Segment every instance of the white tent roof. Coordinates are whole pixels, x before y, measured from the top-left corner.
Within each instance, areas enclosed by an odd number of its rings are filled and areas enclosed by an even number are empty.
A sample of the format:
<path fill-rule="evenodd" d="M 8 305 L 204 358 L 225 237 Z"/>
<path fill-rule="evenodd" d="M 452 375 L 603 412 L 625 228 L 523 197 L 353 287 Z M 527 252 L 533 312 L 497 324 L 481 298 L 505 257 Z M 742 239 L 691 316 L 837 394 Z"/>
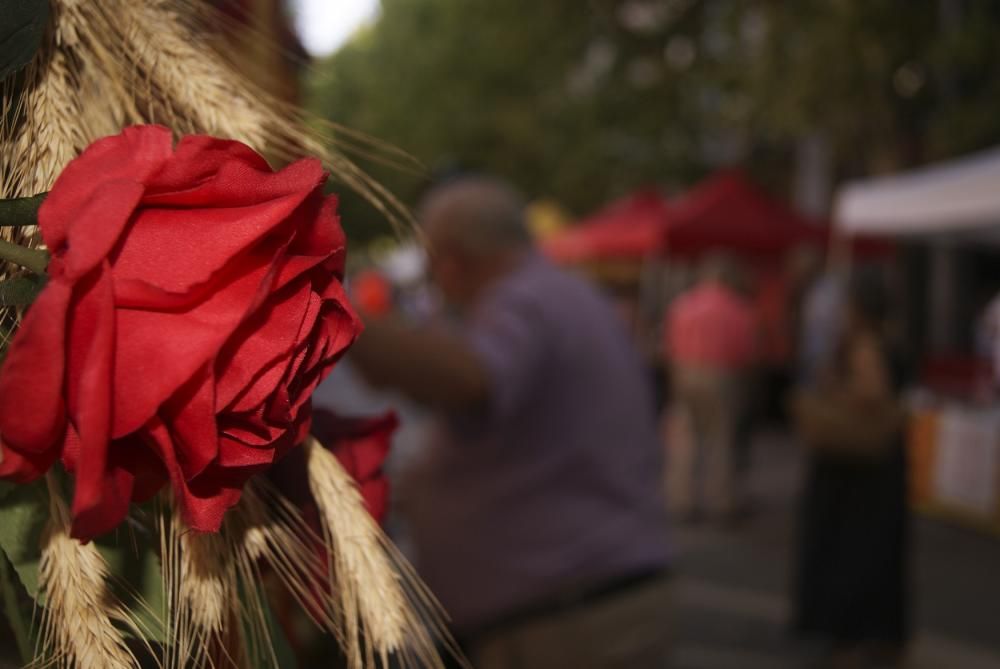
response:
<path fill-rule="evenodd" d="M 890 176 L 848 183 L 837 191 L 834 210 L 834 222 L 847 232 L 883 235 L 951 234 L 959 238 L 966 237 L 978 240 L 1000 241 L 1000 146 L 962 158 Z"/>

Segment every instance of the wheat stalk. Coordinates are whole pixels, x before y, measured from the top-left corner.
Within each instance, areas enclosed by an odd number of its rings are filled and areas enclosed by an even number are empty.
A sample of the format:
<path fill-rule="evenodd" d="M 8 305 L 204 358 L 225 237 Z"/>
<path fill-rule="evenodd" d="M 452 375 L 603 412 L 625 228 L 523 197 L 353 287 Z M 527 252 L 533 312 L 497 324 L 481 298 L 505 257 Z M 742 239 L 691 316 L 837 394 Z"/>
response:
<path fill-rule="evenodd" d="M 402 566 L 403 562 L 369 514 L 355 483 L 333 455 L 311 436 L 303 443 L 306 453 L 310 489 L 319 509 L 324 538 L 329 551 L 329 580 L 334 588 L 347 645 L 345 649 L 351 669 L 375 665 L 376 656 L 383 667 L 388 666 L 388 658 L 396 653 L 405 666 L 414 661 L 425 667 L 443 667 L 435 646 L 435 638 L 446 642 L 447 637 L 440 622 L 440 609 L 412 573 Z"/>
<path fill-rule="evenodd" d="M 158 102 L 171 127 L 180 132 L 205 132 L 242 141 L 285 162 L 306 154 L 320 157 L 331 170 L 334 177 L 366 198 L 394 223 L 410 220 L 408 210 L 391 194 L 348 158 L 333 148 L 332 138 L 309 128 L 302 112 L 264 92 L 230 66 L 218 51 L 200 46 L 188 26 L 192 19 L 205 18 L 208 11 L 203 4 L 157 0 L 138 2 L 119 1 L 115 23 L 124 29 L 125 52 L 149 87 L 148 94 Z M 378 144 L 371 141 L 372 154 L 390 153 L 378 150 Z"/>
<path fill-rule="evenodd" d="M 253 480 L 245 490 L 237 512 L 233 517 L 240 526 L 239 530 L 231 532 L 237 545 L 235 553 L 239 561 L 255 566 L 262 561 L 270 566 L 316 625 L 340 638 L 341 626 L 324 602 L 329 595 L 326 566 L 318 549 L 324 545 L 292 504 L 260 480 Z"/>
<path fill-rule="evenodd" d="M 43 538 L 39 571 L 39 590 L 45 602 L 41 617 L 37 666 L 54 666 L 60 669 L 131 669 L 139 666 L 137 659 L 127 647 L 122 634 L 111 621 L 118 620 L 137 630 L 125 608 L 114 600 L 107 587 L 108 565 L 92 542 L 85 545 L 70 536 L 70 516 L 67 508 L 49 474 L 50 520 Z"/>
<path fill-rule="evenodd" d="M 179 593 L 180 605 L 188 609 L 193 627 L 207 635 L 221 633 L 235 593 L 230 582 L 229 571 L 224 559 L 224 541 L 219 535 L 192 531 L 182 531 L 179 538 L 181 549 L 181 577 Z"/>
<path fill-rule="evenodd" d="M 172 513 L 160 513 L 161 561 L 165 596 L 166 642 L 163 664 L 166 669 L 209 666 L 214 667 L 221 662 L 236 666 L 234 651 L 238 644 L 233 642 L 234 633 L 238 637 L 238 630 L 233 630 L 233 622 L 240 610 L 236 574 L 228 557 L 227 540 L 219 534 L 197 532 L 186 528 L 174 503 Z"/>

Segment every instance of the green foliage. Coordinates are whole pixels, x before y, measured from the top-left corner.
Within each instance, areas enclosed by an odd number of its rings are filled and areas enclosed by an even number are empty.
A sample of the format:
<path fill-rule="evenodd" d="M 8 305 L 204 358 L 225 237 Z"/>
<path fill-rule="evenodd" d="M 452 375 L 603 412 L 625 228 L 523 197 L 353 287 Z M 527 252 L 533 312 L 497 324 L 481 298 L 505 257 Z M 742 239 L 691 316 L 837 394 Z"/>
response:
<path fill-rule="evenodd" d="M 135 522 L 131 519 L 111 533 L 95 540 L 95 544 L 108 564 L 112 590 L 118 598 L 131 612 L 147 640 L 161 642 L 165 640 L 165 629 L 161 618 L 165 605 L 160 558 L 157 551 L 158 539 L 151 530 L 152 508 L 134 507 L 133 514 L 144 515 L 149 522 Z"/>
<path fill-rule="evenodd" d="M 34 302 L 44 286 L 48 277 L 44 275 L 29 275 L 7 279 L 0 282 L 0 307 L 15 306 L 27 306 Z"/>
<path fill-rule="evenodd" d="M 320 63 L 310 84 L 312 109 L 408 150 L 432 167 L 451 162 L 485 168 L 515 182 L 530 195 L 554 196 L 579 214 L 646 183 L 685 186 L 720 164 L 739 158 L 766 181 L 786 182 L 794 166 L 794 149 L 803 136 L 820 134 L 829 140 L 839 178 L 908 167 L 1000 142 L 1000 77 L 999 4 L 985 0 L 905 2 L 898 0 L 809 0 L 798 2 L 707 0 L 692 2 L 657 0 L 383 0 L 381 18 L 335 55 Z M 422 181 L 390 171 L 374 170 L 394 191 L 412 202 Z M 345 225 L 369 228 L 374 212 L 359 212 L 349 198 L 345 203 Z M 637 23 L 627 17 L 638 6 L 648 17 Z"/>
<path fill-rule="evenodd" d="M 48 497 L 42 482 L 25 485 L 16 484 L 6 481 L 0 481 L 0 547 L 7 556 L 14 568 L 21 583 L 31 597 L 37 597 L 38 581 L 38 565 L 40 557 L 40 544 L 43 528 L 48 519 Z"/>
<path fill-rule="evenodd" d="M 0 67 L 0 80 L 20 70 L 32 59 L 40 44 L 49 15 L 49 0 L 0 0 Z"/>
<path fill-rule="evenodd" d="M 1000 99 L 1000 83 L 995 76 L 1000 62 L 1000 48 L 993 37 L 1000 26 L 1000 13 L 996 4 L 980 0 L 960 3 L 962 11 L 949 18 L 942 11 L 947 2 L 902 3 L 892 0 L 747 4 L 738 13 L 743 21 L 752 16 L 766 27 L 767 34 L 758 47 L 750 50 L 743 66 L 730 62 L 729 69 L 738 69 L 740 83 L 754 104 L 750 124 L 760 134 L 785 142 L 809 132 L 822 132 L 832 141 L 841 173 L 850 176 L 897 169 L 974 150 L 1000 141 L 1000 121 L 992 111 Z"/>
<path fill-rule="evenodd" d="M 130 522 L 115 531 L 96 540 L 95 544 L 108 563 L 112 589 L 121 601 L 132 611 L 148 639 L 162 642 L 164 631 L 158 617 L 163 610 L 164 599 L 159 558 L 155 551 L 156 539 L 145 523 Z M 0 480 L 0 547 L 13 566 L 21 584 L 32 599 L 39 600 L 38 575 L 43 531 L 49 519 L 49 498 L 43 481 L 22 485 Z M 150 518 L 152 510 L 137 506 L 133 513 Z"/>
<path fill-rule="evenodd" d="M 319 67 L 310 103 L 313 109 L 410 151 L 432 168 L 456 164 L 489 170 L 510 179 L 531 195 L 555 195 L 578 211 L 588 209 L 637 182 L 662 180 L 670 175 L 662 156 L 648 147 L 661 141 L 663 109 L 644 104 L 640 92 L 620 83 L 621 64 L 610 63 L 596 75 L 595 86 L 611 86 L 605 93 L 572 89 L 589 54 L 602 49 L 591 45 L 613 39 L 616 28 L 603 10 L 594 15 L 577 0 L 504 0 L 384 0 L 381 18 L 376 25 Z M 375 174 L 411 202 L 423 180 L 379 169 Z M 661 82 L 660 100 L 672 98 L 670 87 Z M 345 215 L 345 224 L 351 232 L 351 215 Z"/>

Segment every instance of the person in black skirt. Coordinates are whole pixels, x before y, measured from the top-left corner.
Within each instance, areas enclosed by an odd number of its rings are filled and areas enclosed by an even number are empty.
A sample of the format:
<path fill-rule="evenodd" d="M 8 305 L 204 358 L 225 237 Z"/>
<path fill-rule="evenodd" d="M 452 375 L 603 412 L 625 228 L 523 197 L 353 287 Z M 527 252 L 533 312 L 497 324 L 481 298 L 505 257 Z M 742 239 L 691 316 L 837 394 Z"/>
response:
<path fill-rule="evenodd" d="M 908 524 L 905 453 L 903 439 L 904 417 L 898 400 L 905 377 L 900 347 L 889 334 L 890 302 L 881 275 L 864 270 L 853 277 L 847 291 L 846 317 L 834 358 L 816 385 L 797 394 L 794 409 L 803 440 L 810 450 L 808 472 L 802 502 L 794 628 L 800 636 L 825 640 L 831 644 L 830 666 L 838 668 L 901 667 L 907 635 L 907 552 Z"/>

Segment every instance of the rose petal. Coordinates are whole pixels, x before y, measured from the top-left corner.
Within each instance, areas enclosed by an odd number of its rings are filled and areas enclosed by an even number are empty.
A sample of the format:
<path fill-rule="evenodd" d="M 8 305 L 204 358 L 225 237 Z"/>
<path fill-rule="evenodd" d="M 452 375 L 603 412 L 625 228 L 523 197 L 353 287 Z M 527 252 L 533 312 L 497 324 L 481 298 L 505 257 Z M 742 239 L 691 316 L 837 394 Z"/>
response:
<path fill-rule="evenodd" d="M 127 128 L 120 134 L 100 139 L 91 144 L 83 153 L 64 168 L 39 211 L 39 223 L 44 241 L 52 253 L 60 250 L 70 234 L 70 228 L 79 225 L 90 228 L 89 224 L 78 222 L 76 215 L 85 208 L 95 191 L 101 190 L 105 182 L 125 180 L 141 184 L 159 171 L 171 154 L 172 132 L 163 126 L 147 125 Z"/>
<path fill-rule="evenodd" d="M 325 409 L 315 409 L 313 417 L 313 432 L 319 441 L 336 455 L 346 470 L 358 481 L 365 481 L 377 475 L 381 470 L 390 448 L 391 438 L 400 423 L 394 411 L 372 418 L 341 417 Z"/>
<path fill-rule="evenodd" d="M 365 503 L 366 507 L 371 515 L 377 522 L 382 523 L 385 519 L 388 508 L 390 490 L 389 481 L 384 477 L 369 480 L 359 485 L 359 490 Z"/>
<path fill-rule="evenodd" d="M 273 448 L 255 448 L 224 433 L 220 438 L 220 448 L 218 466 L 228 468 L 270 464 L 274 461 L 275 453 Z"/>
<path fill-rule="evenodd" d="M 67 311 L 72 293 L 71 286 L 59 280 L 52 279 L 28 311 L 8 349 L 4 364 L 0 372 L 0 434 L 5 442 L 23 453 L 40 453 L 49 449 L 61 441 L 65 426 L 65 407 L 62 393 L 65 361 L 63 350 L 66 326 Z"/>
<path fill-rule="evenodd" d="M 226 184 L 237 183 L 249 188 L 248 199 L 229 206 L 214 201 L 204 208 L 182 207 L 175 203 L 152 206 L 146 198 L 114 260 L 115 278 L 123 280 L 141 280 L 169 292 L 184 293 L 207 281 L 235 257 L 276 229 L 284 227 L 290 239 L 293 229 L 289 222 L 293 213 L 310 193 L 296 183 L 303 179 L 297 175 L 280 180 L 287 189 L 276 193 L 272 180 L 288 171 L 305 172 L 310 185 L 316 176 L 308 163 L 297 163 L 278 175 L 249 170 L 244 174 L 227 175 L 222 171 L 217 177 Z"/>
<path fill-rule="evenodd" d="M 381 522 L 387 510 L 389 485 L 381 471 L 390 447 L 392 435 L 398 425 L 398 419 L 392 412 L 372 418 L 346 418 L 323 409 L 314 411 L 312 429 L 318 440 L 333 453 L 344 468 L 356 481 L 371 515 Z"/>
<path fill-rule="evenodd" d="M 174 493 L 180 507 L 182 519 L 192 530 L 204 532 L 217 532 L 220 528 L 226 510 L 236 504 L 240 497 L 242 484 L 246 479 L 240 480 L 220 471 L 213 465 L 191 482 L 185 479 L 175 455 L 173 440 L 166 426 L 157 418 L 152 418 L 144 431 L 149 440 L 149 445 L 160 457 L 169 475 Z"/>
<path fill-rule="evenodd" d="M 227 412 L 220 416 L 219 427 L 222 433 L 233 441 L 258 449 L 268 448 L 288 430 L 289 421 L 273 422 L 263 415 L 261 408 L 255 413 L 244 413 L 236 414 Z"/>
<path fill-rule="evenodd" d="M 210 297 L 190 309 L 170 311 L 118 309 L 120 336 L 116 345 L 115 374 L 115 408 L 113 436 L 118 438 L 138 429 L 156 413 L 157 409 L 199 370 L 212 360 L 246 315 L 269 292 L 274 269 L 257 259 L 255 264 L 241 268 Z"/>
<path fill-rule="evenodd" d="M 295 226 L 295 237 L 288 253 L 292 256 L 325 256 L 335 252 L 343 260 L 346 245 L 346 236 L 340 223 L 340 218 L 337 213 L 338 199 L 335 195 L 323 196 L 321 189 L 316 189 L 295 214 L 299 224 Z M 342 275 L 338 273 L 338 278 Z"/>
<path fill-rule="evenodd" d="M 79 296 L 71 313 L 67 352 L 67 389 L 69 412 L 80 441 L 79 448 L 81 456 L 77 459 L 75 475 L 76 481 L 72 508 L 75 519 L 83 517 L 81 528 L 103 527 L 107 522 L 111 528 L 125 516 L 110 518 L 104 514 L 126 508 L 131 495 L 131 477 L 115 476 L 111 487 L 105 476 L 111 424 L 111 389 L 115 319 L 108 263 L 104 261 L 103 266 L 78 287 Z M 124 494 L 124 503 L 115 498 Z"/>
<path fill-rule="evenodd" d="M 35 480 L 44 474 L 53 464 L 57 458 L 58 453 L 54 448 L 40 452 L 19 452 L 12 447 L 0 442 L 0 478 L 6 478 L 18 483 L 27 483 Z"/>
<path fill-rule="evenodd" d="M 89 541 L 114 529 L 126 518 L 133 491 L 135 477 L 130 470 L 116 465 L 111 465 L 100 472 L 101 494 L 86 506 L 79 508 L 75 500 L 79 494 L 81 482 L 78 476 L 76 483 L 71 536 L 83 542 Z"/>
<path fill-rule="evenodd" d="M 293 286 L 272 297 L 264 306 L 247 319 L 225 345 L 216 362 L 216 371 L 218 375 L 218 409 L 229 406 L 237 396 L 246 395 L 251 389 L 256 377 L 263 376 L 262 371 L 277 367 L 278 363 L 288 358 L 304 321 L 315 318 L 319 311 L 319 299 L 311 293 L 310 286 L 304 283 L 297 288 Z M 255 401 L 243 402 L 244 408 L 236 408 L 235 411 L 249 410 L 263 402 L 262 397 Z M 264 394 L 273 390 L 273 384 L 268 388 L 265 381 Z M 280 369 L 274 382 L 280 380 Z"/>
<path fill-rule="evenodd" d="M 69 473 L 75 473 L 80 456 L 80 439 L 72 422 L 68 422 L 66 428 L 65 435 L 62 446 L 61 457 L 63 465 Z"/>
<path fill-rule="evenodd" d="M 213 192 L 205 193 L 201 189 L 201 184 L 214 179 L 217 173 L 225 164 L 236 161 L 255 171 L 271 171 L 266 160 L 247 145 L 237 141 L 202 135 L 186 135 L 178 142 L 170 161 L 149 183 L 149 198 L 163 197 L 166 201 L 186 193 L 203 193 L 202 203 L 210 203 L 213 198 L 220 203 L 225 201 L 226 195 Z"/>
<path fill-rule="evenodd" d="M 186 479 L 190 479 L 201 473 L 218 454 L 219 448 L 219 438 L 215 412 L 215 379 L 207 364 L 200 372 L 166 402 L 161 413 L 163 420 L 170 425 L 175 445 L 177 458 Z"/>
<path fill-rule="evenodd" d="M 135 477 L 132 494 L 132 501 L 138 503 L 146 501 L 155 495 L 167 483 L 169 479 L 166 469 L 156 454 L 149 447 L 137 433 L 124 438 L 112 441 L 109 451 L 109 460 L 114 466 L 123 468 L 133 473 Z"/>
<path fill-rule="evenodd" d="M 46 215 L 71 218 L 72 222 L 68 228 L 67 246 L 62 250 L 67 277 L 72 280 L 81 277 L 105 259 L 120 237 L 142 196 L 144 186 L 133 181 L 117 180 L 102 183 L 93 189 L 89 197 L 73 212 L 48 209 Z"/>

